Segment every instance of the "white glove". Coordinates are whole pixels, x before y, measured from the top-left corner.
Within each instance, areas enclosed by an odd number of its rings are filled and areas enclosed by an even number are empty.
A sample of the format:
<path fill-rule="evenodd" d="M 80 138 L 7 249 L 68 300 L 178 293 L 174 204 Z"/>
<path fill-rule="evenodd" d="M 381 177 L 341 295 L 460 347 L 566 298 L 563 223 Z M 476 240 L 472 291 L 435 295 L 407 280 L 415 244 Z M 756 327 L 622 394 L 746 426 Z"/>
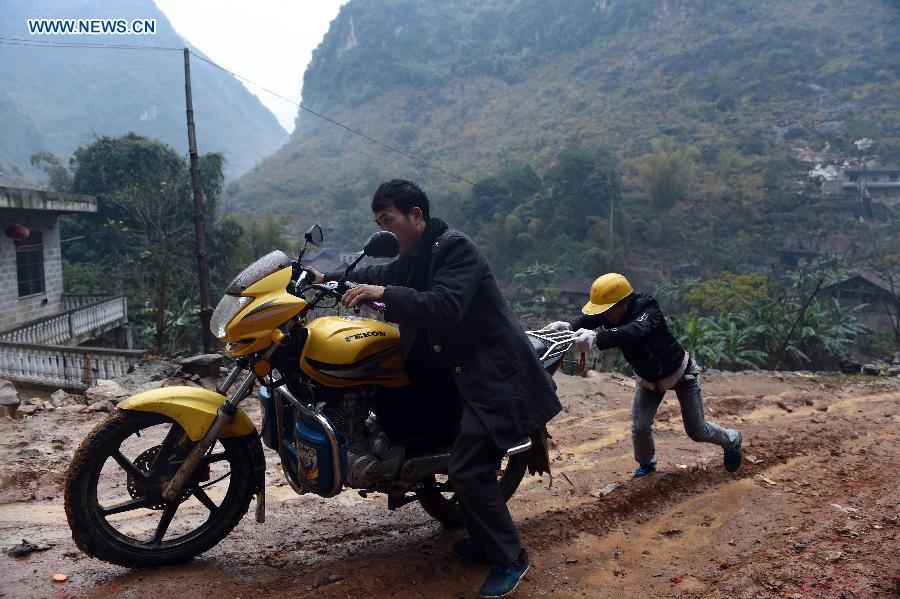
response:
<path fill-rule="evenodd" d="M 597 334 L 594 330 L 584 329 L 583 328 L 577 330 L 573 339 L 573 347 L 578 351 L 586 353 L 589 352 L 594 345 Z"/>
<path fill-rule="evenodd" d="M 552 331 L 554 332 L 571 330 L 571 324 L 565 321 L 556 321 L 547 325 L 541 330 L 546 331 Z"/>

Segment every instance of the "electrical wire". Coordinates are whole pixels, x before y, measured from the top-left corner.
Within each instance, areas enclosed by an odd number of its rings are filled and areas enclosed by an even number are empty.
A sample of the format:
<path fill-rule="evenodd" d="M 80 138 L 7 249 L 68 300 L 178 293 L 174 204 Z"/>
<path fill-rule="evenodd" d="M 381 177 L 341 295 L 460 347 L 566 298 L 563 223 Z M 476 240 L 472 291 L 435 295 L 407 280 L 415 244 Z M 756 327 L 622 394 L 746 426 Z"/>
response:
<path fill-rule="evenodd" d="M 455 180 L 464 182 L 474 187 L 479 186 L 467 178 L 449 171 L 407 151 L 382 141 L 326 115 L 307 107 L 302 104 L 254 82 L 247 78 L 216 63 L 192 50 L 188 49 L 191 55 L 204 62 L 238 79 L 280 99 L 288 102 L 302 110 L 343 129 L 350 133 L 405 157 L 410 160 L 418 162 Z M 0 37 L 0 44 L 37 47 L 49 47 L 112 49 L 123 50 L 184 51 L 184 48 L 130 44 L 44 40 L 10 37 Z"/>

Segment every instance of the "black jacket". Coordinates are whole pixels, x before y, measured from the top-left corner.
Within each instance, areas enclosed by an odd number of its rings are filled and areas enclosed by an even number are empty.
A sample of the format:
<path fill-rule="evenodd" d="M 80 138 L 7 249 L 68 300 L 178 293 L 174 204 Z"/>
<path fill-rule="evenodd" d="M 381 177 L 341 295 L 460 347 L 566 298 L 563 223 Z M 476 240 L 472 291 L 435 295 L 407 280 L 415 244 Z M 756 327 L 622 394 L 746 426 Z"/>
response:
<path fill-rule="evenodd" d="M 624 357 L 640 377 L 650 382 L 655 382 L 670 376 L 681 367 L 685 351 L 669 330 L 664 316 L 657 302 L 651 295 L 644 293 L 634 293 L 631 307 L 620 324 L 613 326 L 606 322 L 602 315 L 583 315 L 574 320 L 571 324 L 573 331 L 581 328 L 598 330 L 596 342 L 600 349 L 620 347 Z"/>
<path fill-rule="evenodd" d="M 499 447 L 509 448 L 525 440 L 533 431 L 553 418 L 561 409 L 554 381 L 543 369 L 531 344 L 503 297 L 485 256 L 467 236 L 458 230 L 449 229 L 437 238 L 432 247 L 427 290 L 421 292 L 408 287 L 394 285 L 395 263 L 369 266 L 353 272 L 347 277 L 352 281 L 386 286 L 384 294 L 386 320 L 399 324 L 403 353 L 407 364 L 414 346 L 421 331 L 427 334 L 427 346 L 436 364 L 455 379 L 460 395 L 476 413 Z M 341 273 L 330 273 L 327 278 L 334 278 Z"/>

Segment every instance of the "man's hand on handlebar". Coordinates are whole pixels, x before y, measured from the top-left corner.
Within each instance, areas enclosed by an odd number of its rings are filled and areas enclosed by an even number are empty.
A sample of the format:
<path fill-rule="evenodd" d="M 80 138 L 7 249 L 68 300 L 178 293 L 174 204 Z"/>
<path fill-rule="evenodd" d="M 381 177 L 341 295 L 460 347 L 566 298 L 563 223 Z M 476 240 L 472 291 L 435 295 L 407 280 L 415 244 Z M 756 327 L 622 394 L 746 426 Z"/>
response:
<path fill-rule="evenodd" d="M 360 284 L 350 289 L 344 293 L 341 299 L 342 305 L 346 308 L 353 308 L 361 304 L 382 300 L 385 288 L 381 286 L 364 284 Z"/>
<path fill-rule="evenodd" d="M 321 284 L 325 282 L 324 274 L 311 267 L 304 267 L 304 271 L 305 269 L 314 275 L 313 284 Z"/>

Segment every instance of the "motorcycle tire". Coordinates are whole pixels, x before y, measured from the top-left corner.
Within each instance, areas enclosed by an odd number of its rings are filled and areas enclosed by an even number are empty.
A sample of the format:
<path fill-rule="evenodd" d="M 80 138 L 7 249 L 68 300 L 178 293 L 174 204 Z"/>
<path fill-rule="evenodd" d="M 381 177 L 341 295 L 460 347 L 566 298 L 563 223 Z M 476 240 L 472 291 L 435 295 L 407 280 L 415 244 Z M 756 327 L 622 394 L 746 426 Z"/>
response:
<path fill-rule="evenodd" d="M 427 483 L 425 489 L 419 492 L 419 501 L 423 509 L 431 516 L 448 528 L 459 528 L 465 526 L 466 522 L 459 502 L 454 494 L 448 497 L 438 488 L 438 484 L 433 477 Z M 506 467 L 498 480 L 505 500 L 508 501 L 516 491 L 524 476 L 528 463 L 528 452 L 509 456 Z"/>
<path fill-rule="evenodd" d="M 65 510 L 75 543 L 84 553 L 107 562 L 130 568 L 157 567 L 186 562 L 212 548 L 231 532 L 246 512 L 254 492 L 253 456 L 263 453 L 257 433 L 242 437 L 219 439 L 205 459 L 207 475 L 211 463 L 227 460 L 230 471 L 216 482 L 228 478 L 227 489 L 218 506 L 203 489 L 200 467 L 185 486 L 185 492 L 173 501 L 166 501 L 159 496 L 159 484 L 144 483 L 154 477 L 157 467 L 160 473 L 165 469 L 169 477 L 179 463 L 168 458 L 158 467 L 156 458 L 164 450 L 165 442 L 144 452 L 133 460 L 127 457 L 120 447 L 126 440 L 140 438 L 140 432 L 158 425 L 168 426 L 172 438 L 182 439 L 182 451 L 186 451 L 182 428 L 168 417 L 155 413 L 122 410 L 117 412 L 95 428 L 84 440 L 75 453 L 65 481 Z M 114 527 L 107 519 L 111 512 L 119 513 L 137 509 L 163 512 L 149 542 L 131 537 Z M 101 506 L 98 496 L 98 483 L 103 467 L 110 460 L 124 470 L 131 499 L 107 507 Z M 197 529 L 175 538 L 164 539 L 180 506 L 193 496 L 210 515 Z M 192 513 L 199 512 L 202 519 L 204 511 L 193 509 Z M 145 503 L 132 508 L 128 505 L 141 502 Z M 187 446 L 192 447 L 194 443 L 187 439 Z M 168 517 L 169 521 L 163 526 L 162 521 Z M 155 516 L 151 511 L 146 516 Z"/>

